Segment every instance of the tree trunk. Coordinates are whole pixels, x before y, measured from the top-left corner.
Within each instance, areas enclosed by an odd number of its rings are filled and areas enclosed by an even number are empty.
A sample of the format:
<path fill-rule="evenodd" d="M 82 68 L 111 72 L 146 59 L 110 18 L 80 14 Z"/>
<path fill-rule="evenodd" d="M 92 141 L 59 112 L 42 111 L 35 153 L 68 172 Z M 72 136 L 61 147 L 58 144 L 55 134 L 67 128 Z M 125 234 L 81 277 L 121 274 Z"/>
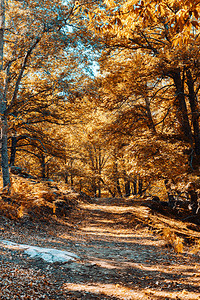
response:
<path fill-rule="evenodd" d="M 72 188 L 74 184 L 73 177 L 73 168 L 72 170 L 73 164 L 73 159 L 70 159 L 70 184 Z"/>
<path fill-rule="evenodd" d="M 101 151 L 101 147 L 99 147 L 98 150 L 99 152 L 97 165 L 98 167 L 98 198 L 101 198 L 101 179 L 100 181 L 102 170 L 102 158 Z"/>
<path fill-rule="evenodd" d="M 146 109 L 148 120 L 148 125 L 151 130 L 155 133 L 156 133 L 156 129 L 153 121 L 152 114 L 150 108 L 150 102 L 148 97 L 146 95 L 145 97 Z"/>
<path fill-rule="evenodd" d="M 41 164 L 42 172 L 41 170 L 42 174 L 42 179 L 45 179 L 46 177 L 46 166 L 45 161 L 45 157 L 42 153 L 41 158 Z"/>
<path fill-rule="evenodd" d="M 164 180 L 166 181 L 164 181 L 168 197 L 168 204 L 170 208 L 174 208 L 175 206 L 176 201 L 172 186 L 173 186 L 173 184 L 171 180 L 167 179 Z"/>
<path fill-rule="evenodd" d="M 116 184 L 119 197 L 122 197 L 122 194 L 120 184 L 118 176 L 116 179 Z"/>
<path fill-rule="evenodd" d="M 3 188 L 8 187 L 9 190 L 10 182 L 9 168 L 8 157 L 7 134 L 7 117 L 6 112 L 7 104 L 6 93 L 4 93 L 4 86 L 5 82 L 3 82 L 3 78 L 0 78 L 0 105 L 1 125 L 1 163 L 3 178 Z M 0 71 L 4 70 L 3 69 L 3 62 L 4 54 L 3 56 L 4 44 L 4 40 L 5 20 L 5 5 L 4 0 L 0 0 Z"/>
<path fill-rule="evenodd" d="M 97 189 L 96 180 L 94 177 L 92 180 L 91 187 L 93 192 L 93 196 L 96 197 L 97 197 Z"/>
<path fill-rule="evenodd" d="M 196 155 L 200 155 L 200 137 L 199 118 L 199 113 L 197 99 L 194 89 L 194 82 L 190 70 L 187 70 L 186 74 L 187 76 L 187 84 L 189 92 L 189 94 L 188 96 L 191 110 L 192 114 L 192 122 L 194 134 L 194 141 L 195 145 L 194 150 Z"/>
<path fill-rule="evenodd" d="M 70 178 L 70 184 L 72 188 L 74 184 L 73 178 L 73 175 L 71 171 Z"/>
<path fill-rule="evenodd" d="M 82 180 L 80 178 L 79 183 L 79 191 L 81 194 L 83 185 L 82 183 Z"/>
<path fill-rule="evenodd" d="M 125 197 L 129 197 L 131 193 L 130 184 L 130 180 L 126 179 L 125 182 Z"/>
<path fill-rule="evenodd" d="M 102 178 L 100 178 L 100 180 L 103 184 L 105 187 L 109 192 L 113 198 L 115 197 L 115 193 L 113 192 L 112 191 L 110 187 L 106 184 Z"/>
<path fill-rule="evenodd" d="M 0 70 L 4 69 L 3 68 L 3 56 L 4 42 L 4 38 L 5 22 L 5 5 L 4 0 L 0 0 Z"/>
<path fill-rule="evenodd" d="M 98 180 L 98 198 L 101 198 L 101 183 L 99 179 Z"/>
<path fill-rule="evenodd" d="M 179 121 L 181 126 L 181 130 L 184 135 L 185 139 L 192 144 L 192 139 L 193 141 L 191 127 L 189 121 L 187 108 L 185 100 L 184 85 L 184 74 L 182 79 L 181 77 L 181 73 L 178 69 L 178 71 L 172 75 L 173 79 L 176 89 L 176 100 L 174 103 L 177 108 L 178 114 L 178 119 Z"/>
<path fill-rule="evenodd" d="M 131 188 L 129 176 L 127 175 L 125 170 L 124 169 L 123 175 L 124 183 L 125 197 L 129 197 L 131 193 Z"/>
<path fill-rule="evenodd" d="M 12 136 L 11 141 L 11 147 L 10 162 L 10 167 L 15 165 L 16 150 L 17 142 L 17 138 L 14 134 L 14 136 Z"/>
<path fill-rule="evenodd" d="M 138 183 L 138 194 L 141 196 L 143 193 L 143 179 L 140 177 L 139 176 Z"/>
<path fill-rule="evenodd" d="M 133 195 L 137 195 L 137 176 L 134 177 L 133 186 Z"/>
<path fill-rule="evenodd" d="M 197 194 L 195 183 L 191 182 L 190 182 L 187 187 L 187 191 L 189 195 L 190 201 L 190 202 L 192 209 L 193 214 L 196 214 L 198 209 L 198 192 Z"/>
<path fill-rule="evenodd" d="M 49 180 L 50 176 L 50 166 L 48 162 L 47 161 L 46 168 L 46 179 Z"/>
<path fill-rule="evenodd" d="M 65 174 L 65 183 L 68 184 L 69 182 L 69 173 L 67 171 Z"/>
<path fill-rule="evenodd" d="M 1 150 L 1 163 L 3 178 L 3 188 L 8 187 L 9 190 L 10 184 L 9 166 L 8 159 L 8 154 L 7 137 L 7 117 L 5 116 L 4 115 L 1 119 L 2 123 L 1 134 L 1 145 L 2 143 Z"/>
<path fill-rule="evenodd" d="M 114 156 L 114 184 L 116 188 L 118 196 L 121 197 L 122 197 L 122 194 L 120 186 L 118 171 L 118 167 L 117 158 L 118 157 Z"/>

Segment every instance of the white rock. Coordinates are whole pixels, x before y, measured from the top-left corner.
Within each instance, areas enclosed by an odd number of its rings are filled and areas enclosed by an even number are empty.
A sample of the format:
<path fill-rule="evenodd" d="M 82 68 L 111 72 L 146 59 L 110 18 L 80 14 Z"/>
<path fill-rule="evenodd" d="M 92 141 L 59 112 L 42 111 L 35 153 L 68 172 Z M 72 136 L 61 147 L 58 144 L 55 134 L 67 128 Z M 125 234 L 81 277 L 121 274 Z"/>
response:
<path fill-rule="evenodd" d="M 73 261 L 79 258 L 76 254 L 66 251 L 59 250 L 52 248 L 45 248 L 36 246 L 32 246 L 23 244 L 19 244 L 15 243 L 5 240 L 0 240 L 0 243 L 6 246 L 7 248 L 12 249 L 20 250 L 23 249 L 25 253 L 31 257 L 32 258 L 40 258 L 47 262 L 51 263 L 58 262 L 63 262 Z"/>

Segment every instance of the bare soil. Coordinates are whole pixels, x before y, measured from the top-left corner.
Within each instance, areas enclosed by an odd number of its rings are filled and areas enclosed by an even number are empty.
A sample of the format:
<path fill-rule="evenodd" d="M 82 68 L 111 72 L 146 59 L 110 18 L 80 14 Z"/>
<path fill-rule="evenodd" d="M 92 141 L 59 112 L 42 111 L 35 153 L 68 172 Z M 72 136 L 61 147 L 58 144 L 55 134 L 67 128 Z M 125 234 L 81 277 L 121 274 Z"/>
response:
<path fill-rule="evenodd" d="M 48 222 L 32 222 L 28 219 L 24 218 L 23 222 L 10 221 L 4 217 L 0 217 L 0 225 L 1 239 L 5 239 L 19 243 L 49 247 L 72 252 L 78 255 L 80 259 L 66 263 L 49 263 L 36 259 L 31 259 L 21 251 L 7 249 L 0 243 L 0 299 L 57 299 L 61 300 L 68 299 L 156 299 L 181 299 L 185 300 L 200 299 L 200 253 L 198 246 L 199 233 L 189 229 L 189 225 L 151 212 L 148 208 L 141 205 L 141 201 L 136 201 L 121 199 L 96 199 L 91 203 L 81 202 L 71 213 L 67 218 L 63 219 L 54 218 Z M 188 231 L 195 236 L 195 246 L 184 245 L 183 253 L 177 254 L 167 241 L 162 238 L 161 233 L 163 227 L 173 228 L 183 236 L 188 235 Z"/>

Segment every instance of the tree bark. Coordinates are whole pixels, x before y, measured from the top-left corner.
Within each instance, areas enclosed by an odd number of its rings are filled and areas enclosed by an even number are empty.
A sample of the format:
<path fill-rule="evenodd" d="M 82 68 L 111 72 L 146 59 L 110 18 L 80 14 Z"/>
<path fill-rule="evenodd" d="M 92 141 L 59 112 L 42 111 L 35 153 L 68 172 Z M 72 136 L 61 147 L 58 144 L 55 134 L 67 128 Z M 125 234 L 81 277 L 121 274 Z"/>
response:
<path fill-rule="evenodd" d="M 10 187 L 10 180 L 9 169 L 8 156 L 7 135 L 7 116 L 6 112 L 7 104 L 6 94 L 5 92 L 7 87 L 5 86 L 6 82 L 6 80 L 4 83 L 2 78 L 0 78 L 0 104 L 1 126 L 1 163 L 3 179 L 3 188 Z M 3 71 L 3 62 L 4 56 L 3 52 L 4 48 L 4 41 L 5 19 L 5 5 L 4 0 L 0 0 L 0 71 Z"/>
<path fill-rule="evenodd" d="M 82 190 L 82 179 L 80 179 L 79 182 L 79 191 L 81 194 Z"/>
<path fill-rule="evenodd" d="M 10 162 L 10 167 L 15 165 L 16 150 L 17 142 L 17 138 L 15 134 L 13 137 L 12 135 L 11 142 L 11 147 Z"/>
<path fill-rule="evenodd" d="M 68 184 L 69 182 L 69 173 L 67 171 L 65 174 L 65 183 Z"/>
<path fill-rule="evenodd" d="M 71 172 L 70 177 L 70 184 L 72 188 L 74 185 L 73 174 Z"/>
<path fill-rule="evenodd" d="M 125 182 L 125 197 L 129 197 L 131 193 L 130 182 L 130 180 L 126 179 Z"/>
<path fill-rule="evenodd" d="M 182 133 L 183 133 L 186 140 L 192 144 L 192 139 L 193 141 L 191 128 L 188 116 L 188 113 L 185 99 L 184 86 L 184 78 L 181 78 L 181 73 L 179 70 L 176 72 L 174 72 L 172 77 L 176 88 L 176 99 L 175 103 L 174 103 L 177 108 L 178 112 L 178 119 L 180 123 Z"/>
<path fill-rule="evenodd" d="M 115 195 L 115 194 L 111 189 L 104 181 L 101 177 L 100 179 L 101 181 L 105 187 L 109 192 L 114 199 Z"/>
<path fill-rule="evenodd" d="M 100 180 L 102 172 L 102 164 L 103 166 L 102 159 L 102 153 L 100 145 L 98 148 L 98 153 L 99 151 L 98 156 L 98 198 L 101 198 L 101 180 Z"/>
<path fill-rule="evenodd" d="M 195 145 L 194 150 L 196 155 L 200 155 L 200 137 L 199 118 L 199 113 L 197 99 L 195 92 L 194 83 L 190 70 L 187 70 L 186 74 L 187 76 L 187 84 L 189 92 L 188 96 L 191 110 L 192 114 L 192 122 L 194 134 L 194 141 Z"/>
<path fill-rule="evenodd" d="M 114 154 L 114 167 L 113 165 L 114 169 L 113 171 L 114 175 L 113 173 L 114 177 L 114 184 L 117 191 L 118 196 L 121 197 L 122 197 L 122 194 L 119 180 L 118 167 L 117 158 L 115 152 Z"/>
<path fill-rule="evenodd" d="M 72 188 L 74 184 L 73 177 L 73 168 L 72 170 L 73 164 L 73 159 L 70 159 L 70 184 Z"/>
<path fill-rule="evenodd" d="M 3 188 L 9 187 L 8 188 L 9 191 L 10 183 L 9 165 L 8 160 L 8 154 L 7 137 L 7 118 L 8 117 L 4 116 L 2 117 L 1 118 L 2 123 L 1 134 L 1 145 L 2 143 L 1 152 L 1 163 L 3 179 Z"/>
<path fill-rule="evenodd" d="M 143 193 L 143 180 L 139 175 L 138 184 L 138 193 L 141 197 Z"/>
<path fill-rule="evenodd" d="M 93 194 L 94 197 L 97 197 L 97 191 L 96 178 L 93 178 L 91 183 L 91 187 Z"/>
<path fill-rule="evenodd" d="M 148 119 L 149 127 L 155 134 L 156 132 L 156 130 L 152 115 L 150 107 L 150 102 L 148 97 L 146 95 L 145 97 L 146 111 Z"/>
<path fill-rule="evenodd" d="M 42 179 L 45 179 L 46 177 L 46 168 L 45 157 L 42 153 L 41 158 L 41 168 L 42 170 L 41 171 L 42 175 Z"/>
<path fill-rule="evenodd" d="M 123 175 L 124 185 L 125 197 L 129 197 L 131 193 L 131 186 L 129 176 L 127 175 L 125 170 L 124 169 Z"/>
<path fill-rule="evenodd" d="M 98 180 L 98 198 L 101 198 L 101 183 L 99 179 Z"/>
<path fill-rule="evenodd" d="M 5 5 L 4 0 L 0 0 L 0 61 L 1 59 L 0 64 L 0 70 L 4 69 L 3 68 L 3 56 L 4 42 L 4 38 L 5 22 Z"/>
<path fill-rule="evenodd" d="M 164 180 L 166 181 L 164 181 L 168 197 L 168 202 L 169 208 L 174 208 L 176 201 L 172 186 L 173 186 L 172 180 L 166 179 Z"/>
<path fill-rule="evenodd" d="M 137 195 L 137 176 L 134 176 L 133 187 L 133 195 Z"/>

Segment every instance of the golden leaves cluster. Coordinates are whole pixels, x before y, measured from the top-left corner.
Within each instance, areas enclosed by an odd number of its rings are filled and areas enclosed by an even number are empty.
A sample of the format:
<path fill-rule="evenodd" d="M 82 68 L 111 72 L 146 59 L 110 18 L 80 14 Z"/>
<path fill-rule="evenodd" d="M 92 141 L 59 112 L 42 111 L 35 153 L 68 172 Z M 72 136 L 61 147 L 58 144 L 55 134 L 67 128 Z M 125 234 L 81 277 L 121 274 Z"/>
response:
<path fill-rule="evenodd" d="M 153 1 L 147 0 L 143 1 L 133 0 L 122 1 L 104 0 L 105 9 L 100 8 L 93 11 L 88 12 L 90 21 L 90 28 L 94 30 L 98 34 L 104 35 L 108 33 L 129 39 L 133 37 L 133 32 L 139 28 L 142 29 L 147 28 L 158 27 L 160 32 L 167 31 L 168 36 L 172 41 L 172 45 L 176 47 L 190 42 L 191 38 L 198 37 L 199 33 L 199 21 L 200 5 L 199 1 L 185 0 L 180 1 L 174 0 Z"/>

